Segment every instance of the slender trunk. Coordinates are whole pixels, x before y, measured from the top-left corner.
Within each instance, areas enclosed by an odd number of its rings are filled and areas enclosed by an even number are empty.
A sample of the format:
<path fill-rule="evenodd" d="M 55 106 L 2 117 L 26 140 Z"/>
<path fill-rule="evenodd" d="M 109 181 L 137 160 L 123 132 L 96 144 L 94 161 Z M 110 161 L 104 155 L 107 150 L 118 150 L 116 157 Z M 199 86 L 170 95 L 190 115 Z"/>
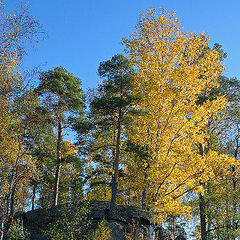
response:
<path fill-rule="evenodd" d="M 207 227 L 206 216 L 207 218 L 206 211 L 206 204 L 204 196 L 200 193 L 199 196 L 199 203 L 200 219 L 200 224 L 201 236 L 201 240 L 207 240 Z M 202 144 L 199 144 L 199 153 L 203 158 L 204 154 L 204 148 Z M 203 186 L 204 188 L 204 184 L 200 184 Z"/>
<path fill-rule="evenodd" d="M 6 211 L 6 215 L 9 216 L 11 211 L 11 204 L 13 196 L 14 188 L 14 179 L 16 174 L 17 168 L 18 167 L 14 167 L 11 175 L 10 181 L 9 190 L 7 198 Z"/>
<path fill-rule="evenodd" d="M 146 207 L 146 198 L 147 192 L 146 194 L 147 182 L 147 173 L 145 173 L 144 178 L 144 182 L 145 186 L 142 193 L 142 209 L 145 209 Z"/>
<path fill-rule="evenodd" d="M 8 192 L 6 199 L 6 210 L 1 219 L 1 225 L 0 240 L 3 240 L 6 231 L 5 227 L 6 223 L 8 220 L 10 216 L 11 208 L 12 197 L 13 193 L 14 179 L 16 174 L 18 163 L 18 158 L 17 161 L 15 165 L 12 170 L 12 172 L 10 178 L 10 182 Z"/>
<path fill-rule="evenodd" d="M 171 217 L 172 227 L 172 238 L 175 239 L 175 234 L 176 228 L 175 223 L 176 225 L 175 218 L 174 216 Z"/>
<path fill-rule="evenodd" d="M 1 228 L 0 236 L 0 240 L 3 240 L 4 234 L 3 235 L 4 231 L 4 219 L 2 216 L 1 222 L 1 226 L 0 230 Z"/>
<path fill-rule="evenodd" d="M 142 209 L 146 209 L 147 205 L 146 207 L 147 192 L 148 180 L 148 174 L 149 164 L 148 162 L 146 169 L 145 167 L 144 180 L 144 188 L 142 194 L 142 199 L 141 203 L 142 205 Z M 149 151 L 149 147 L 150 146 L 146 145 L 147 149 L 147 151 Z M 150 135 L 149 131 L 148 129 L 148 134 Z"/>
<path fill-rule="evenodd" d="M 145 209 L 146 207 L 146 188 L 144 188 L 142 194 L 142 202 L 141 200 L 142 209 Z"/>
<path fill-rule="evenodd" d="M 53 200 L 53 205 L 54 207 L 57 206 L 58 201 L 59 187 L 59 182 L 61 167 L 61 154 L 62 136 L 62 126 L 61 117 L 58 123 L 58 130 L 57 147 L 57 167 L 55 177 L 54 191 Z"/>
<path fill-rule="evenodd" d="M 12 192 L 9 202 L 10 204 L 9 208 L 8 212 L 9 211 L 6 216 L 4 224 L 4 235 L 6 235 L 7 235 L 8 232 L 11 227 L 12 222 L 15 210 L 14 206 L 15 194 L 16 189 L 14 185 Z M 3 239 L 4 239 L 7 237 L 5 236 L 4 237 Z"/>
<path fill-rule="evenodd" d="M 230 238 L 229 234 L 230 230 L 230 225 L 229 210 L 229 195 L 227 191 L 226 197 L 226 201 L 225 206 L 226 204 L 226 211 L 225 209 L 226 213 L 226 218 L 225 227 L 226 231 L 225 232 L 225 236 L 226 240 L 229 240 Z"/>
<path fill-rule="evenodd" d="M 119 170 L 120 154 L 121 136 L 121 124 L 122 112 L 120 109 L 119 113 L 118 122 L 117 132 L 116 147 L 116 154 L 114 164 L 114 174 L 112 180 L 112 193 L 110 207 L 110 215 L 111 217 L 114 216 L 116 208 L 117 191 L 119 174 Z"/>
<path fill-rule="evenodd" d="M 237 202 L 236 189 L 237 185 L 236 178 L 236 170 L 235 166 L 232 167 L 233 175 L 233 180 L 232 178 L 233 184 L 233 194 L 234 192 L 233 199 L 233 230 L 237 230 L 238 228 L 237 213 L 238 215 L 237 211 L 238 213 L 237 206 Z"/>
<path fill-rule="evenodd" d="M 36 187 L 34 184 L 33 188 L 32 197 L 32 210 L 34 210 L 35 206 L 35 199 L 36 191 Z"/>
<path fill-rule="evenodd" d="M 201 240 L 207 240 L 207 233 L 206 224 L 207 226 L 206 221 L 206 205 L 204 197 L 200 192 L 199 197 L 199 201 L 200 215 L 200 219 L 201 235 Z"/>
<path fill-rule="evenodd" d="M 6 238 L 6 232 L 8 231 L 7 224 L 8 221 L 11 215 L 11 212 L 13 215 L 14 193 L 15 189 L 14 188 L 14 183 L 18 169 L 19 163 L 23 155 L 25 155 L 28 149 L 26 148 L 23 152 L 19 152 L 15 163 L 11 171 L 8 193 L 5 201 L 6 205 L 4 206 L 6 207 L 5 210 L 3 205 L 3 215 L 1 216 L 0 225 L 1 225 L 0 230 L 0 240 L 2 240 Z"/>
<path fill-rule="evenodd" d="M 10 204 L 10 217 L 13 217 L 14 213 L 14 200 L 15 192 L 16 188 L 14 186 L 11 199 Z"/>
<path fill-rule="evenodd" d="M 234 165 L 232 168 L 233 176 L 232 180 L 233 184 L 233 190 L 234 194 L 233 201 L 233 212 L 234 210 L 233 215 L 234 213 L 233 218 L 233 229 L 236 230 L 238 229 L 237 212 L 237 203 L 236 198 L 237 200 L 236 191 L 237 184 L 236 177 L 236 168 Z M 236 138 L 236 148 L 234 154 L 235 159 L 237 160 L 238 156 L 239 146 L 239 140 L 240 139 Z"/>
<path fill-rule="evenodd" d="M 212 221 L 212 212 L 208 211 L 207 211 L 206 215 L 207 213 L 207 239 L 211 239 L 211 235 Z M 209 207 L 209 203 L 211 202 L 207 201 L 206 208 L 207 206 L 207 210 L 211 209 Z M 208 194 L 210 197 L 211 192 L 210 188 L 208 186 Z"/>

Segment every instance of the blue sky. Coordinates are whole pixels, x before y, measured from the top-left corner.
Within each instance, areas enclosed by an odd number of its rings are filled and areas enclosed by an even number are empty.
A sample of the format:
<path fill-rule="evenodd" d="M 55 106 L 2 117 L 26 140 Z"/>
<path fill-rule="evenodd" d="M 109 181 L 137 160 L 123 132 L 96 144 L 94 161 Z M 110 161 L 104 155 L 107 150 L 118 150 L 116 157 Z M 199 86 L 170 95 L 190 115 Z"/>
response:
<path fill-rule="evenodd" d="M 163 0 L 159 1 L 155 0 L 29 0 L 30 11 L 33 16 L 39 19 L 47 32 L 47 36 L 45 40 L 40 42 L 38 47 L 29 50 L 29 54 L 25 59 L 25 67 L 41 66 L 42 70 L 48 70 L 54 67 L 61 65 L 78 77 L 80 77 L 83 83 L 83 88 L 95 87 L 99 79 L 97 75 L 97 69 L 100 62 L 110 59 L 115 54 L 122 53 L 124 48 L 121 44 L 122 37 L 130 35 L 134 30 L 140 12 L 152 7 L 163 7 L 169 10 L 175 10 L 179 19 L 185 30 L 195 32 L 205 32 L 211 37 L 211 45 L 216 42 L 220 43 L 228 54 L 228 57 L 225 63 L 226 68 L 225 75 L 231 77 L 237 76 L 240 80 L 240 63 L 239 59 L 240 53 L 239 47 L 240 29 L 240 1 L 236 0 L 203 0 L 199 1 L 195 0 Z M 20 0 L 4 0 L 9 8 L 15 8 L 19 4 Z"/>

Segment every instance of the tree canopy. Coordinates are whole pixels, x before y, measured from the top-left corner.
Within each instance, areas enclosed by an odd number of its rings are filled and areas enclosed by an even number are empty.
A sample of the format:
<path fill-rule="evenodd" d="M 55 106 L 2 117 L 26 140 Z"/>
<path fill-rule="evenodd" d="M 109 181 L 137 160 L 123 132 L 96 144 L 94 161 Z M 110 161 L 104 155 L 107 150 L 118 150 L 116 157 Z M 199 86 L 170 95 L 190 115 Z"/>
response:
<path fill-rule="evenodd" d="M 39 72 L 32 77 L 37 81 L 30 84 L 26 82 L 21 67 L 30 42 L 35 43 L 44 35 L 40 23 L 30 15 L 26 7 L 21 7 L 13 13 L 7 13 L 0 1 L 1 14 L 0 19 L 0 226 L 0 240 L 25 238 L 24 227 L 19 221 L 15 222 L 14 216 L 17 211 L 23 211 L 30 207 L 48 209 L 61 204 L 61 208 L 67 210 L 49 228 L 45 233 L 46 238 L 75 239 L 109 238 L 112 233 L 102 220 L 98 228 L 93 235 L 89 231 L 88 201 L 109 201 L 109 207 L 103 211 L 107 221 L 117 217 L 117 205 L 131 205 L 139 208 L 150 215 L 150 239 L 153 226 L 164 226 L 169 228 L 174 236 L 181 221 L 192 223 L 197 216 L 195 239 L 209 240 L 214 239 L 234 240 L 238 238 L 240 230 L 240 187 L 239 160 L 240 136 L 239 113 L 240 85 L 238 79 L 223 76 L 223 61 L 226 55 L 220 44 L 210 45 L 210 39 L 203 33 L 195 33 L 185 31 L 174 13 L 163 9 L 149 9 L 141 14 L 134 31 L 130 36 L 123 39 L 125 54 L 116 54 L 111 59 L 100 62 L 98 73 L 100 80 L 97 87 L 84 93 L 81 80 L 62 66 Z M 127 233 L 126 238 L 137 236 L 135 232 Z"/>

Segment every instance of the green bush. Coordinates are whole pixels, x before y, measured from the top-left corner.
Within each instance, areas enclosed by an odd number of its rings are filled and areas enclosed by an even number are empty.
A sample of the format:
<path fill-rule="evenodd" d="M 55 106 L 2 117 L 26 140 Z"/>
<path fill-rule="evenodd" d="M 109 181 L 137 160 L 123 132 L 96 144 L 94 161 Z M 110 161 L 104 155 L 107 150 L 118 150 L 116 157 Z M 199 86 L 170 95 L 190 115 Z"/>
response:
<path fill-rule="evenodd" d="M 90 225 L 90 221 L 88 219 L 88 213 L 89 209 L 87 204 L 79 203 L 81 204 L 73 204 L 65 205 L 61 212 L 61 216 L 54 223 L 50 224 L 49 229 L 43 233 L 51 240 L 75 240 L 79 239 L 84 240 L 89 240 L 91 239 L 90 228 L 89 230 Z"/>
<path fill-rule="evenodd" d="M 12 240 L 28 240 L 30 239 L 30 235 L 25 229 L 24 231 L 23 222 L 21 219 L 16 219 L 18 220 L 13 221 L 9 230 L 7 239 Z"/>

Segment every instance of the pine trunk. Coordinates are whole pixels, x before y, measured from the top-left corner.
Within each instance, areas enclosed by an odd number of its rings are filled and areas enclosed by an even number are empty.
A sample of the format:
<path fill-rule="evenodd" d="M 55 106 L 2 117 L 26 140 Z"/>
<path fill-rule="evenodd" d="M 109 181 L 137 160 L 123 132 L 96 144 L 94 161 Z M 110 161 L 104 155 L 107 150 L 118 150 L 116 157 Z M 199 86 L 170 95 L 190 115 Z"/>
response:
<path fill-rule="evenodd" d="M 33 188 L 32 197 L 32 210 L 34 210 L 35 206 L 35 199 L 36 191 L 36 187 L 34 184 Z"/>
<path fill-rule="evenodd" d="M 53 205 L 54 207 L 57 206 L 58 202 L 59 186 L 59 182 L 61 167 L 61 154 L 62 136 L 62 125 L 61 120 L 59 120 L 58 125 L 58 131 L 57 148 L 57 167 L 55 177 L 54 192 L 53 201 Z"/>
<path fill-rule="evenodd" d="M 119 115 L 117 132 L 116 149 L 116 155 L 114 163 L 114 174 L 112 180 L 112 193 L 110 205 L 110 215 L 111 217 L 115 215 L 116 208 L 117 190 L 118 186 L 119 170 L 120 154 L 121 136 L 121 116 L 122 114 L 120 109 Z"/>

